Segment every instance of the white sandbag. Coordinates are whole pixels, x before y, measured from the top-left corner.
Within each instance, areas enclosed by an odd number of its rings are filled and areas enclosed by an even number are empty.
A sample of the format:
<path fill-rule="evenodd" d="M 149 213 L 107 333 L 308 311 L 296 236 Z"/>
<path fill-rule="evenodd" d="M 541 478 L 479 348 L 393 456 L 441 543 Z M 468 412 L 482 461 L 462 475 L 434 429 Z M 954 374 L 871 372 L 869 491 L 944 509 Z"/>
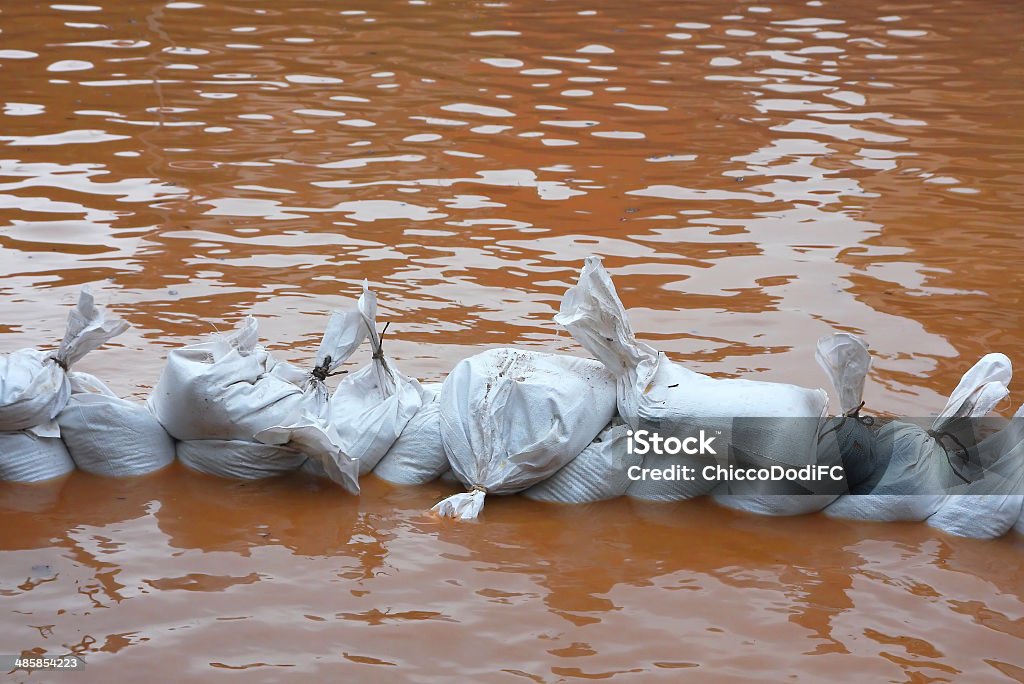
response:
<path fill-rule="evenodd" d="M 521 496 L 538 501 L 575 504 L 602 501 L 624 495 L 631 482 L 628 476 L 630 467 L 641 465 L 642 456 L 628 453 L 628 425 L 619 424 L 608 427 L 576 457 L 548 478 L 523 491 Z"/>
<path fill-rule="evenodd" d="M 69 312 L 65 335 L 56 353 L 27 348 L 10 354 L 0 355 L 0 431 L 14 432 L 52 421 L 67 403 L 71 390 L 67 374 L 71 366 L 91 351 L 127 329 L 128 324 L 118 318 L 107 318 L 106 312 L 95 304 L 91 289 L 87 286 L 82 288 L 76 307 Z"/>
<path fill-rule="evenodd" d="M 842 416 L 820 422 L 817 441 L 817 465 L 831 466 L 842 465 L 846 475 L 860 464 L 850 464 L 843 458 L 850 430 L 868 431 L 867 427 L 859 422 L 858 412 L 863 405 L 862 396 L 865 378 L 871 364 L 871 358 L 866 344 L 856 336 L 846 333 L 836 333 L 819 339 L 816 348 L 816 360 L 829 378 L 838 396 Z M 847 483 L 824 480 L 818 482 L 792 483 L 753 483 L 729 487 L 730 494 L 714 494 L 717 503 L 732 509 L 760 515 L 775 516 L 791 516 L 808 514 L 822 510 L 847 490 Z M 745 489 L 752 493 L 736 494 L 736 489 Z M 800 493 L 789 493 L 782 491 L 790 487 Z M 866 462 L 862 467 L 870 472 L 871 464 Z M 814 491 L 820 491 L 828 493 L 810 493 Z M 759 489 L 766 493 L 756 493 Z"/>
<path fill-rule="evenodd" d="M 145 406 L 121 399 L 96 377 L 86 373 L 73 372 L 69 374 L 72 392 L 69 401 L 57 418 L 62 438 L 68 451 L 78 468 L 95 475 L 122 477 L 143 475 L 163 468 L 173 462 L 175 456 L 174 441 Z"/>
<path fill-rule="evenodd" d="M 939 436 L 954 425 L 957 419 L 985 416 L 1008 394 L 1007 386 L 1012 376 L 1012 367 L 1008 358 L 1001 354 L 988 354 L 964 375 L 942 411 L 933 423 L 930 431 L 914 424 L 894 421 L 884 426 L 877 435 L 876 444 L 892 451 L 884 473 L 869 494 L 854 494 L 842 496 L 823 511 L 829 516 L 850 519 L 889 521 L 903 520 L 922 521 L 937 512 L 946 500 L 949 491 L 963 481 L 951 465 L 945 447 L 933 435 Z"/>
<path fill-rule="evenodd" d="M 331 420 L 339 435 L 345 453 L 359 461 L 359 475 L 367 474 L 376 466 L 393 445 L 422 404 L 422 389 L 418 381 L 401 373 L 382 350 L 382 340 L 376 329 L 377 300 L 375 295 L 364 282 L 364 291 L 358 306 L 359 314 L 373 350 L 371 363 L 344 377 L 331 400 Z"/>
<path fill-rule="evenodd" d="M 791 385 L 736 379 L 714 379 L 672 362 L 649 345 L 637 341 L 610 277 L 598 257 L 588 257 L 577 285 L 567 291 L 555 320 L 616 376 L 618 412 L 630 427 L 655 432 L 662 437 L 688 438 L 702 431 L 724 434 L 719 442 L 763 460 L 790 466 L 808 465 L 815 461 L 817 421 L 747 421 L 740 443 L 732 432 L 734 418 L 765 419 L 803 417 L 817 419 L 823 417 L 828 400 L 824 390 L 811 390 Z M 644 456 L 644 468 L 669 468 L 675 465 L 694 466 L 698 476 L 693 480 L 638 480 L 626 491 L 629 496 L 652 500 L 681 500 L 708 493 L 718 482 L 701 477 L 703 466 L 716 463 L 725 465 L 728 454 L 721 448 L 715 458 L 651 453 Z"/>
<path fill-rule="evenodd" d="M 441 440 L 440 419 L 440 393 L 441 383 L 423 384 L 423 402 L 420 408 L 409 421 L 400 435 L 387 453 L 374 468 L 373 473 L 384 480 L 397 484 L 409 485 L 422 484 L 436 480 L 451 468 Z"/>
<path fill-rule="evenodd" d="M 476 519 L 483 507 L 485 494 L 512 494 L 523 490 L 555 473 L 584 450 L 613 417 L 615 410 L 614 378 L 596 361 L 561 355 L 502 348 L 490 350 L 464 360 L 457 364 L 441 388 L 441 436 L 452 470 L 469 492 L 451 496 L 434 506 L 432 510 L 444 517 Z"/>
<path fill-rule="evenodd" d="M 306 455 L 292 449 L 239 440 L 191 440 L 177 443 L 177 458 L 188 468 L 200 472 L 221 477 L 246 480 L 254 480 L 281 475 L 298 470 L 309 459 Z"/>
<path fill-rule="evenodd" d="M 0 432 L 0 480 L 15 482 L 35 482 L 47 480 L 65 475 L 74 470 L 75 465 L 59 435 L 59 430 L 55 422 L 51 422 L 28 430 L 13 432 Z"/>
<path fill-rule="evenodd" d="M 278 362 L 259 344 L 256 320 L 250 316 L 231 335 L 218 335 L 211 340 L 172 351 L 157 386 L 148 401 L 151 409 L 170 435 L 179 440 L 212 440 L 254 442 L 292 448 L 321 461 L 331 478 L 351 492 L 358 492 L 358 463 L 346 455 L 330 422 L 329 394 L 324 380 L 352 354 L 366 336 L 365 326 L 358 311 L 336 311 L 332 315 L 316 356 L 314 370 L 308 372 L 286 362 Z M 235 468 L 247 468 L 246 464 L 224 465 L 225 473 Z M 243 456 L 245 451 L 225 451 L 226 456 Z"/>
<path fill-rule="evenodd" d="M 996 539 L 1011 530 L 1024 513 L 1024 406 L 1002 431 L 983 440 L 976 448 L 983 461 L 994 455 L 994 461 L 986 466 L 982 477 L 968 484 L 960 485 L 954 488 L 955 493 L 945 499 L 936 513 L 927 519 L 928 525 L 958 536 L 982 539 Z"/>

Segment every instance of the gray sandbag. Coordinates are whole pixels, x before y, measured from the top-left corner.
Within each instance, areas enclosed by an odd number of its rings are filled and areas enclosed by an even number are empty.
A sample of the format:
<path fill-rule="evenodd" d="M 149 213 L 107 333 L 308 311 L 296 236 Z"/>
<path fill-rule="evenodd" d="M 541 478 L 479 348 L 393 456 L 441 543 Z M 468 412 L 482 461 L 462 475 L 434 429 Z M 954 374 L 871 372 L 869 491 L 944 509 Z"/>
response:
<path fill-rule="evenodd" d="M 809 514 L 823 509 L 849 490 L 849 474 L 851 469 L 857 472 L 856 477 L 865 479 L 874 467 L 871 452 L 860 447 L 861 442 L 870 445 L 873 439 L 868 427 L 859 420 L 864 382 L 872 361 L 867 345 L 859 338 L 849 333 L 837 333 L 819 338 L 816 348 L 816 360 L 829 378 L 839 398 L 841 417 L 818 421 L 816 465 L 828 467 L 843 465 L 844 480 L 838 482 L 829 478 L 816 481 L 794 482 L 762 482 L 724 483 L 718 488 L 729 493 L 715 493 L 713 497 L 717 503 L 732 509 L 765 516 L 791 516 Z M 753 458 L 742 466 L 766 468 L 775 464 L 770 460 Z M 811 418 L 787 420 L 795 426 Z"/>
<path fill-rule="evenodd" d="M 926 520 L 928 525 L 958 536 L 982 539 L 995 539 L 1007 533 L 1017 524 L 1024 512 L 1024 405 L 1004 429 L 982 441 L 978 446 L 975 456 L 983 462 L 983 472 L 977 480 L 955 487 L 954 492 L 947 497 L 936 512 Z"/>
<path fill-rule="evenodd" d="M 1012 367 L 1008 358 L 1001 354 L 988 354 L 965 374 L 929 430 L 915 424 L 899 421 L 890 422 L 877 433 L 876 448 L 891 450 L 885 469 L 877 484 L 869 493 L 844 495 L 825 509 L 825 515 L 849 519 L 889 521 L 901 520 L 924 521 L 939 510 L 951 490 L 962 482 L 962 477 L 952 466 L 944 444 L 938 437 L 954 429 L 960 419 L 987 415 L 1008 393 L 1007 386 L 1012 376 Z"/>

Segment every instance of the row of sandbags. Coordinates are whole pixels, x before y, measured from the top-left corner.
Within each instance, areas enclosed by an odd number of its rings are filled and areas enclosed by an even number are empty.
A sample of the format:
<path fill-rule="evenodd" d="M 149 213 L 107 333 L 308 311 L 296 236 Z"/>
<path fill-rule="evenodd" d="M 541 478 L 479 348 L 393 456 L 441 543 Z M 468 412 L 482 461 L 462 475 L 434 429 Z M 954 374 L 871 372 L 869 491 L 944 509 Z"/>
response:
<path fill-rule="evenodd" d="M 68 336 L 55 355 L 28 350 L 0 358 L 0 479 L 42 479 L 39 464 L 54 462 L 62 444 L 83 469 L 114 475 L 139 474 L 167 465 L 174 442 L 166 435 L 145 437 L 144 430 L 122 431 L 140 437 L 134 443 L 122 436 L 123 454 L 110 448 L 118 423 L 60 419 L 77 404 L 103 403 L 110 418 L 128 415 L 176 439 L 177 456 L 187 467 L 213 474 L 250 479 L 301 469 L 326 477 L 357 493 L 359 476 L 371 471 L 392 482 L 414 485 L 444 476 L 458 480 L 469 490 L 440 502 L 433 510 L 452 517 L 477 518 L 487 494 L 518 493 L 543 501 L 584 502 L 626 495 L 652 500 L 683 500 L 710 493 L 723 505 L 760 514 L 793 515 L 824 509 L 828 515 L 869 519 L 929 519 L 945 529 L 972 536 L 990 536 L 1006 525 L 987 522 L 995 510 L 1000 520 L 1021 517 L 1019 435 L 1003 434 L 989 450 L 1004 476 L 1000 495 L 991 491 L 993 478 L 946 495 L 945 447 L 933 437 L 951 419 L 986 413 L 1006 395 L 1010 361 L 1001 355 L 989 355 L 966 375 L 930 433 L 911 424 L 889 423 L 886 435 L 875 435 L 857 415 L 870 358 L 863 343 L 850 335 L 838 334 L 819 342 L 818 357 L 840 395 L 842 416 L 826 421 L 827 394 L 790 385 L 708 377 L 686 369 L 635 338 L 610 278 L 597 258 L 588 259 L 577 285 L 567 292 L 556 319 L 598 360 L 499 348 L 461 361 L 441 385 L 423 385 L 401 374 L 383 351 L 383 339 L 376 329 L 376 298 L 366 287 L 354 310 L 333 313 L 310 371 L 274 359 L 259 343 L 255 318 L 247 318 L 235 332 L 173 351 L 146 408 L 117 399 L 95 378 L 66 370 L 78 357 L 124 329 L 122 321 L 107 322 L 86 291 L 70 322 Z M 729 433 L 732 445 L 768 462 L 799 466 L 831 461 L 845 466 L 854 494 L 726 494 L 715 481 L 629 481 L 626 470 L 642 460 L 625 449 L 627 430 L 644 428 L 668 435 L 730 429 L 737 418 L 750 418 L 743 431 Z M 370 342 L 371 362 L 343 378 L 332 397 L 325 383 L 367 338 Z M 666 467 L 687 457 L 647 455 L 643 467 Z M 885 459 L 863 446 L 878 438 L 894 446 Z M 71 446 L 91 434 L 93 456 L 80 458 Z M 52 455 L 8 459 L 11 448 Z M 18 414 L 33 401 L 41 406 L 26 419 Z M 30 463 L 19 474 L 8 463 Z M 64 453 L 64 472 L 72 466 Z"/>

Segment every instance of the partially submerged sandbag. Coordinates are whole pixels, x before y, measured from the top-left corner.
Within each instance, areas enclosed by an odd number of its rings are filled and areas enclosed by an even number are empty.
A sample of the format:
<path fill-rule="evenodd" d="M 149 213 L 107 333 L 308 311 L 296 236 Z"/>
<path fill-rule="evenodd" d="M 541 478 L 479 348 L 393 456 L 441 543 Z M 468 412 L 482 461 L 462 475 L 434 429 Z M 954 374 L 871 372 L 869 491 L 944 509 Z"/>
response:
<path fill-rule="evenodd" d="M 75 465 L 59 435 L 59 430 L 55 422 L 50 422 L 27 430 L 12 432 L 0 432 L 0 480 L 15 482 L 35 482 L 47 480 L 62 476 L 74 470 Z"/>
<path fill-rule="evenodd" d="M 868 493 L 844 495 L 824 510 L 828 516 L 852 519 L 890 521 L 900 520 L 923 521 L 938 511 L 951 489 L 965 482 L 965 478 L 953 464 L 947 443 L 960 441 L 956 434 L 959 427 L 971 428 L 970 419 L 986 415 L 1008 394 L 1007 386 L 1012 376 L 1012 367 L 1008 358 L 1001 354 L 988 354 L 965 374 L 929 430 L 910 422 L 894 421 L 882 427 L 875 440 L 875 448 L 890 452 L 878 461 L 884 469 L 880 477 L 872 476 L 878 482 Z"/>
<path fill-rule="evenodd" d="M 928 525 L 959 536 L 983 539 L 998 538 L 1012 529 L 1024 514 L 1024 406 L 1003 430 L 985 439 L 978 445 L 976 455 L 985 463 L 980 478 L 953 488 L 954 493 L 945 498 L 938 510 L 926 520 Z"/>
<path fill-rule="evenodd" d="M 367 474 L 376 466 L 394 444 L 403 430 L 422 405 L 422 389 L 418 381 L 401 373 L 383 351 L 381 337 L 376 328 L 377 298 L 364 283 L 364 291 L 358 302 L 358 313 L 372 347 L 372 358 L 369 364 L 344 376 L 331 400 L 330 420 L 338 433 L 345 453 L 359 461 L 359 475 Z"/>
<path fill-rule="evenodd" d="M 366 336 L 366 328 L 358 311 L 336 312 L 331 315 L 311 372 L 285 362 L 278 362 L 258 342 L 257 321 L 249 315 L 231 335 L 217 335 L 211 340 L 172 351 L 157 386 L 149 399 L 149 406 L 170 435 L 181 441 L 210 440 L 247 442 L 292 448 L 322 462 L 326 473 L 335 481 L 353 493 L 358 492 L 358 463 L 346 455 L 340 445 L 340 438 L 330 423 L 329 394 L 324 380 L 352 354 Z M 239 447 L 223 452 L 225 458 L 263 459 L 267 450 L 254 447 L 249 453 Z M 242 463 L 224 466 L 225 473 L 237 468 L 260 469 L 263 465 Z"/>
<path fill-rule="evenodd" d="M 568 356 L 499 347 L 460 361 L 444 382 L 441 393 L 441 438 L 453 472 L 469 492 L 452 495 L 431 509 L 445 517 L 475 519 L 483 509 L 485 495 L 517 493 L 549 477 L 582 452 L 611 420 L 615 412 L 614 378 L 596 361 Z"/>
<path fill-rule="evenodd" d="M 177 442 L 177 458 L 188 468 L 200 472 L 221 477 L 246 480 L 254 480 L 270 477 L 297 470 L 309 459 L 306 455 L 293 449 L 256 443 L 250 441 L 228 440 L 189 440 Z"/>
<path fill-rule="evenodd" d="M 824 415 L 828 399 L 824 391 L 807 389 L 792 385 L 736 379 L 715 379 L 688 369 L 671 361 L 647 344 L 637 341 L 628 321 L 628 317 L 609 276 L 598 257 L 588 257 L 577 285 L 566 291 L 556 320 L 616 377 L 618 412 L 633 430 L 645 429 L 666 438 L 686 439 L 704 432 L 723 435 L 717 443 L 764 460 L 788 466 L 802 466 L 814 463 L 816 452 L 817 420 Z M 695 467 L 694 480 L 638 480 L 631 485 L 626 495 L 651 500 L 682 500 L 709 493 L 717 484 L 717 479 L 703 477 L 703 466 L 726 463 L 729 449 L 719 449 L 715 455 L 645 454 L 643 468 L 667 469 L 677 465 Z M 741 430 L 733 431 L 735 419 L 745 419 Z M 785 421 L 801 417 L 813 420 Z"/>
<path fill-rule="evenodd" d="M 620 423 L 608 427 L 576 457 L 552 475 L 522 492 L 523 497 L 539 501 L 576 504 L 602 501 L 623 495 L 630 485 L 629 472 L 631 467 L 640 465 L 642 457 L 628 452 L 628 426 Z"/>
<path fill-rule="evenodd" d="M 864 382 L 871 360 L 866 344 L 856 336 L 846 333 L 836 333 L 819 339 L 816 348 L 816 359 L 831 381 L 840 399 L 841 416 L 819 421 L 816 465 L 825 467 L 832 473 L 832 466 L 842 466 L 843 479 L 836 481 L 831 476 L 818 480 L 726 483 L 717 488 L 729 493 L 716 493 L 714 499 L 720 504 L 733 509 L 767 516 L 794 516 L 820 511 L 849 490 L 849 480 L 851 469 L 862 479 L 871 473 L 870 451 L 862 448 L 861 444 L 870 445 L 873 438 L 869 427 L 859 419 Z M 793 419 L 786 422 L 795 425 L 807 419 Z"/>
<path fill-rule="evenodd" d="M 441 383 L 422 384 L 423 394 L 422 405 L 408 423 L 388 452 L 375 466 L 373 472 L 377 476 L 392 483 L 407 485 L 424 484 L 437 479 L 451 468 L 441 440 L 440 417 L 440 395 Z"/>
<path fill-rule="evenodd" d="M 175 455 L 174 441 L 147 407 L 119 398 L 99 379 L 87 373 L 72 372 L 70 376 L 72 393 L 68 403 L 57 418 L 62 439 L 77 467 L 92 474 L 119 477 L 143 475 L 163 468 L 173 462 Z"/>
<path fill-rule="evenodd" d="M 0 431 L 11 432 L 26 429 L 52 421 L 66 404 L 71 393 L 70 381 L 67 376 L 71 366 L 91 351 L 127 329 L 127 323 L 118 318 L 107 319 L 106 312 L 95 304 L 90 288 L 86 286 L 81 290 L 77 306 L 69 312 L 64 338 L 55 352 L 27 349 L 0 355 Z"/>

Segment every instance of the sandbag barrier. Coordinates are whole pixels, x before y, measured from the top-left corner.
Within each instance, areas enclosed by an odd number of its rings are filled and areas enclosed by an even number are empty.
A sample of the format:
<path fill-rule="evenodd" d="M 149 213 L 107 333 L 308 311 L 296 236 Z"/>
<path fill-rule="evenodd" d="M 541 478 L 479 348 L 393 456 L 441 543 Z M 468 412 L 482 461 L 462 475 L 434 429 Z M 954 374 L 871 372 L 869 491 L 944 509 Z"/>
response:
<path fill-rule="evenodd" d="M 177 457 L 187 468 L 223 477 L 257 479 L 299 470 L 330 479 L 352 493 L 359 493 L 359 477 L 371 472 L 394 484 L 413 485 L 443 479 L 461 483 L 467 491 L 446 497 L 431 510 L 444 517 L 477 519 L 488 495 L 515 494 L 545 502 L 584 503 L 625 496 L 652 501 L 679 501 L 710 494 L 722 506 L 762 515 L 785 516 L 820 512 L 839 519 L 920 521 L 956 535 L 992 539 L 1024 524 L 1024 406 L 1006 428 L 986 438 L 972 453 L 982 459 L 987 477 L 971 480 L 954 467 L 947 442 L 959 421 L 988 414 L 1007 396 L 1013 368 L 1002 354 L 988 354 L 966 373 L 930 429 L 897 420 L 880 427 L 863 415 L 862 393 L 871 360 L 866 344 L 854 335 L 839 333 L 819 339 L 815 356 L 840 398 L 840 415 L 829 418 L 825 390 L 741 379 L 716 379 L 685 368 L 635 337 L 610 277 L 597 257 L 589 257 L 555 318 L 595 359 L 506 348 L 492 349 L 459 362 L 443 383 L 422 383 L 401 373 L 384 351 L 384 331 L 377 333 L 377 299 L 366 283 L 354 309 L 332 312 L 316 356 L 307 369 L 276 360 L 259 342 L 257 320 L 247 316 L 235 331 L 172 351 L 151 396 L 143 406 L 118 398 L 95 376 L 70 370 L 73 363 L 129 327 L 96 305 L 87 286 L 69 315 L 67 332 L 57 351 L 22 350 L 0 356 L 0 480 L 28 482 L 57 478 L 76 468 L 116 478 L 159 471 Z M 625 446 L 633 431 L 655 428 L 676 435 L 725 430 L 738 418 L 746 428 L 730 435 L 730 446 L 756 455 L 759 463 L 780 463 L 794 468 L 814 464 L 841 464 L 848 480 L 840 491 L 781 495 L 775 492 L 729 493 L 712 479 L 630 480 L 630 467 L 698 466 L 699 456 L 632 454 Z M 337 370 L 368 340 L 370 361 L 352 373 Z M 344 375 L 332 396 L 325 381 L 332 375 Z"/>

